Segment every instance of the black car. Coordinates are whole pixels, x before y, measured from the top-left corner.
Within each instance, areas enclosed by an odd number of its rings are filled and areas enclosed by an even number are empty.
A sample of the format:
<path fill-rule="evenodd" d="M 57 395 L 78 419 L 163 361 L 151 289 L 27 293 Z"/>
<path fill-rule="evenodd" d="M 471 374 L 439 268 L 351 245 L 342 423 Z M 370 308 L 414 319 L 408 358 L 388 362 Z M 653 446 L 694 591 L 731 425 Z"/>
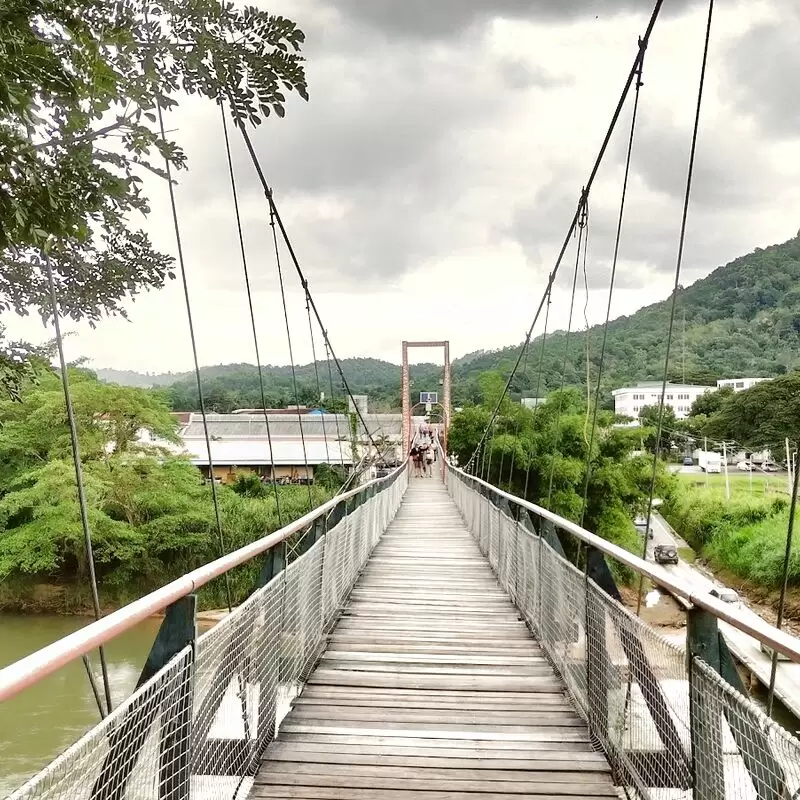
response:
<path fill-rule="evenodd" d="M 656 546 L 654 549 L 654 557 L 656 562 L 660 564 L 679 564 L 679 559 L 677 549 L 674 545 L 662 544 Z"/>

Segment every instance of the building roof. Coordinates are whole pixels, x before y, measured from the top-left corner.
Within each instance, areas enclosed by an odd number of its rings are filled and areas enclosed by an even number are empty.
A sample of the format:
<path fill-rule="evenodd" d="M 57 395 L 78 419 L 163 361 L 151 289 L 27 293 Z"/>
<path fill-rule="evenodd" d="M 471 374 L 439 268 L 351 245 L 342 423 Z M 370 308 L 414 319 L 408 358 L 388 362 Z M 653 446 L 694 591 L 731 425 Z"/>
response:
<path fill-rule="evenodd" d="M 299 415 L 295 414 L 268 414 L 269 432 L 272 438 L 294 437 L 299 439 L 302 429 L 303 437 L 324 439 L 327 435 L 328 441 L 334 441 L 338 438 L 350 439 L 350 418 L 343 414 L 311 413 L 305 412 Z M 209 437 L 259 439 L 267 437 L 267 427 L 263 413 L 207 414 Z M 397 437 L 402 435 L 402 414 L 364 414 L 370 434 Z M 195 413 L 181 432 L 183 438 L 205 438 L 201 414 Z M 359 419 L 358 424 L 360 437 L 366 434 Z"/>
<path fill-rule="evenodd" d="M 310 466 L 325 463 L 351 465 L 353 462 L 349 446 L 330 441 L 326 452 L 325 441 L 306 441 L 304 450 L 301 441 L 273 441 L 272 454 L 266 441 L 230 440 L 226 441 L 210 441 L 213 464 L 221 466 L 260 466 L 272 464 L 276 466 L 302 466 L 307 462 Z M 197 438 L 184 441 L 184 448 L 192 463 L 198 466 L 208 466 L 208 455 L 205 440 Z"/>
<path fill-rule="evenodd" d="M 651 391 L 655 389 L 660 391 L 662 386 L 662 381 L 653 381 L 649 382 L 644 382 L 631 386 L 619 388 L 612 391 L 612 396 L 622 393 L 627 392 L 645 390 Z M 674 391 L 681 390 L 707 390 L 715 388 L 707 385 L 680 384 L 667 382 L 666 386 L 666 390 Z"/>

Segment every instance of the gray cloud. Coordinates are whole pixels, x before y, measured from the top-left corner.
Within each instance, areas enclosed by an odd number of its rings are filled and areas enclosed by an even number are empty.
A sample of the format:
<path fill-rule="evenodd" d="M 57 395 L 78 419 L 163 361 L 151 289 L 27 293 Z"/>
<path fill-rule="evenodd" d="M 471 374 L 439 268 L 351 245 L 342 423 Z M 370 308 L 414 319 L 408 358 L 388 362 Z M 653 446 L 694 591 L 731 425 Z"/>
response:
<path fill-rule="evenodd" d="M 745 207 L 768 200 L 774 185 L 774 171 L 765 155 L 757 149 L 748 152 L 744 159 L 742 150 L 749 144 L 726 119 L 723 125 L 714 120 L 704 119 L 701 113 L 697 151 L 693 175 L 691 200 L 693 205 L 711 208 Z M 651 190 L 682 200 L 685 192 L 691 137 L 691 128 L 677 125 L 662 115 L 652 115 L 641 120 L 637 127 L 632 164 L 634 171 Z M 617 138 L 617 156 L 621 164 L 624 158 L 624 144 Z"/>
<path fill-rule="evenodd" d="M 551 88 L 568 85 L 573 82 L 573 78 L 569 76 L 559 76 L 551 74 L 539 65 L 532 64 L 521 59 L 509 59 L 501 59 L 498 63 L 498 71 L 505 85 L 509 88 L 516 90 L 525 90 L 535 88 Z"/>
<path fill-rule="evenodd" d="M 496 0 L 492 4 L 482 0 L 396 0 L 337 0 L 336 7 L 341 13 L 352 19 L 394 36 L 415 39 L 446 39 L 458 37 L 471 28 L 483 25 L 493 19 L 500 18 L 548 23 L 559 21 L 587 21 L 622 12 L 650 13 L 651 5 L 637 0 Z M 665 14 L 672 14 L 686 7 L 693 0 L 665 3 Z"/>
<path fill-rule="evenodd" d="M 725 87 L 739 112 L 753 119 L 766 132 L 780 136 L 793 138 L 800 134 L 800 104 L 798 100 L 798 77 L 800 73 L 800 50 L 798 34 L 800 11 L 795 7 L 794 16 L 783 23 L 763 23 L 748 30 L 726 50 L 724 61 Z"/>

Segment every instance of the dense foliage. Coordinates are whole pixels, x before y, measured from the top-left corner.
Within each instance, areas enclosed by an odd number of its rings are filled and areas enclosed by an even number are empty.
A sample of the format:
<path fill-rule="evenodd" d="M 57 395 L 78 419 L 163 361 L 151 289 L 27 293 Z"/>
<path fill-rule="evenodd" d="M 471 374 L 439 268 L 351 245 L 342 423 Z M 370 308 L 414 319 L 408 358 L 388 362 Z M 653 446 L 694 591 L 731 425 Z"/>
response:
<path fill-rule="evenodd" d="M 800 237 L 784 243 L 755 251 L 713 271 L 707 278 L 679 291 L 677 323 L 669 378 L 673 380 L 713 385 L 718 378 L 752 375 L 767 377 L 782 375 L 800 366 Z M 602 408 L 612 408 L 611 390 L 630 383 L 661 379 L 670 299 L 613 321 L 609 326 L 601 400 Z M 508 376 L 518 355 L 518 345 L 495 351 L 480 351 L 452 361 L 453 405 L 479 404 L 486 401 L 480 386 L 480 376 L 492 370 Z M 401 367 L 381 360 L 361 358 L 342 361 L 352 391 L 369 395 L 375 409 L 399 410 Z M 255 366 L 240 364 L 205 368 L 203 374 L 217 410 L 260 406 Z M 602 330 L 599 326 L 571 334 L 565 377 L 565 386 L 585 386 L 587 337 L 591 375 L 597 378 Z M 175 410 L 197 409 L 197 400 L 192 375 L 147 375 L 109 370 L 100 373 L 109 380 L 143 386 L 174 384 L 171 397 Z M 542 396 L 560 387 L 565 343 L 564 332 L 549 333 L 545 343 L 539 392 Z M 511 397 L 535 396 L 539 382 L 540 338 L 532 342 L 526 369 L 521 369 L 511 385 Z M 290 367 L 265 367 L 271 406 L 293 401 Z M 438 391 L 442 368 L 429 363 L 411 366 L 412 391 Z M 313 364 L 296 368 L 305 403 L 318 400 Z M 327 392 L 327 364 L 321 362 L 322 390 Z"/>
<path fill-rule="evenodd" d="M 653 459 L 636 453 L 641 432 L 612 427 L 613 415 L 603 411 L 598 412 L 598 425 L 589 461 L 591 470 L 585 509 L 583 499 L 591 424 L 584 396 L 575 389 L 551 394 L 545 403 L 533 410 L 505 400 L 481 462 L 486 479 L 523 497 L 527 486 L 527 499 L 576 522 L 583 520 L 584 527 L 636 553 L 641 553 L 642 542 L 633 525 L 633 518 L 646 508 Z M 465 465 L 475 449 L 490 418 L 490 405 L 469 407 L 454 416 L 448 440 L 450 451 Z M 665 489 L 669 479 L 660 468 L 657 477 L 659 491 Z M 492 394 L 488 381 L 484 378 L 481 384 Z"/>
<path fill-rule="evenodd" d="M 115 604 L 129 600 L 220 555 L 220 546 L 210 492 L 200 472 L 186 460 L 169 453 L 155 442 L 177 441 L 174 420 L 160 397 L 147 390 L 103 384 L 85 370 L 70 370 L 93 546 L 103 603 Z M 86 558 L 65 407 L 59 376 L 46 371 L 37 383 L 25 383 L 19 401 L 0 401 L 0 584 L 0 605 L 65 610 L 83 607 L 87 599 Z M 237 548 L 279 527 L 274 494 L 256 480 L 244 478 L 234 489 L 218 486 L 225 550 Z M 306 487 L 279 487 L 283 524 L 308 511 Z M 252 589 L 260 565 L 256 562 L 232 575 L 235 599 L 241 599 Z M 332 478 L 327 484 L 312 487 L 314 503 L 325 501 L 337 488 Z M 36 598 L 36 584 L 58 585 L 62 592 L 46 602 Z M 223 602 L 222 587 L 213 585 L 203 592 L 203 603 L 217 606 Z"/>
<path fill-rule="evenodd" d="M 744 391 L 726 394 L 721 398 L 718 409 L 707 416 L 702 427 L 703 432 L 718 439 L 734 440 L 751 449 L 769 448 L 776 457 L 783 453 L 786 437 L 795 445 L 800 439 L 800 370 L 770 381 L 760 383 Z"/>
<path fill-rule="evenodd" d="M 144 289 L 161 287 L 172 276 L 172 258 L 155 250 L 147 234 L 134 223 L 135 216 L 149 214 L 149 204 L 141 188 L 144 173 L 166 176 L 165 161 L 176 171 L 186 166 L 185 154 L 160 126 L 157 111 L 175 109 L 181 96 L 196 94 L 227 103 L 238 122 L 257 124 L 271 112 L 284 116 L 285 91 L 307 96 L 303 64 L 298 52 L 305 37 L 293 22 L 258 9 L 210 0 L 137 0 L 64 2 L 60 0 L 15 0 L 0 9 L 0 262 L 0 310 L 26 314 L 32 306 L 46 319 L 52 312 L 45 264 L 46 252 L 54 270 L 61 313 L 93 323 L 104 314 L 124 314 L 123 300 Z M 14 372 L 0 367 L 0 380 Z M 6 368 L 14 363 L 3 357 Z"/>
<path fill-rule="evenodd" d="M 738 495 L 728 500 L 722 492 L 709 492 L 701 485 L 693 487 L 680 487 L 674 485 L 661 510 L 670 523 L 702 557 L 708 558 L 715 567 L 724 569 L 745 580 L 768 589 L 778 588 L 781 582 L 788 521 L 788 497 L 759 494 L 748 496 Z M 800 586 L 800 557 L 795 540 L 794 556 L 790 563 L 789 581 L 792 586 Z"/>

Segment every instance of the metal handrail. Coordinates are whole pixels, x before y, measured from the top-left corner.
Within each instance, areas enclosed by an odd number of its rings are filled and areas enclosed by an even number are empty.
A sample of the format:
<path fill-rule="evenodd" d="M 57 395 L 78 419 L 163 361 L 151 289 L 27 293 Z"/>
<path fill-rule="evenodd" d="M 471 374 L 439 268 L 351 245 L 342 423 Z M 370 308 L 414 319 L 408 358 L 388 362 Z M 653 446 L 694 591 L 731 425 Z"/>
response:
<path fill-rule="evenodd" d="M 491 490 L 497 495 L 551 522 L 557 527 L 644 576 L 671 594 L 711 613 L 716 617 L 796 662 L 800 662 L 800 639 L 770 625 L 759 617 L 739 618 L 728 604 L 694 588 L 687 582 L 673 575 L 661 566 L 648 562 L 613 543 L 546 509 L 500 489 L 481 479 L 469 474 L 447 462 L 447 468 L 467 480 Z"/>
<path fill-rule="evenodd" d="M 86 654 L 214 579 L 266 552 L 331 511 L 340 503 L 370 488 L 394 480 L 407 466 L 407 459 L 389 475 L 369 482 L 337 496 L 277 531 L 198 568 L 89 625 L 15 662 L 0 670 L 0 701 L 8 699 L 74 659 Z"/>

